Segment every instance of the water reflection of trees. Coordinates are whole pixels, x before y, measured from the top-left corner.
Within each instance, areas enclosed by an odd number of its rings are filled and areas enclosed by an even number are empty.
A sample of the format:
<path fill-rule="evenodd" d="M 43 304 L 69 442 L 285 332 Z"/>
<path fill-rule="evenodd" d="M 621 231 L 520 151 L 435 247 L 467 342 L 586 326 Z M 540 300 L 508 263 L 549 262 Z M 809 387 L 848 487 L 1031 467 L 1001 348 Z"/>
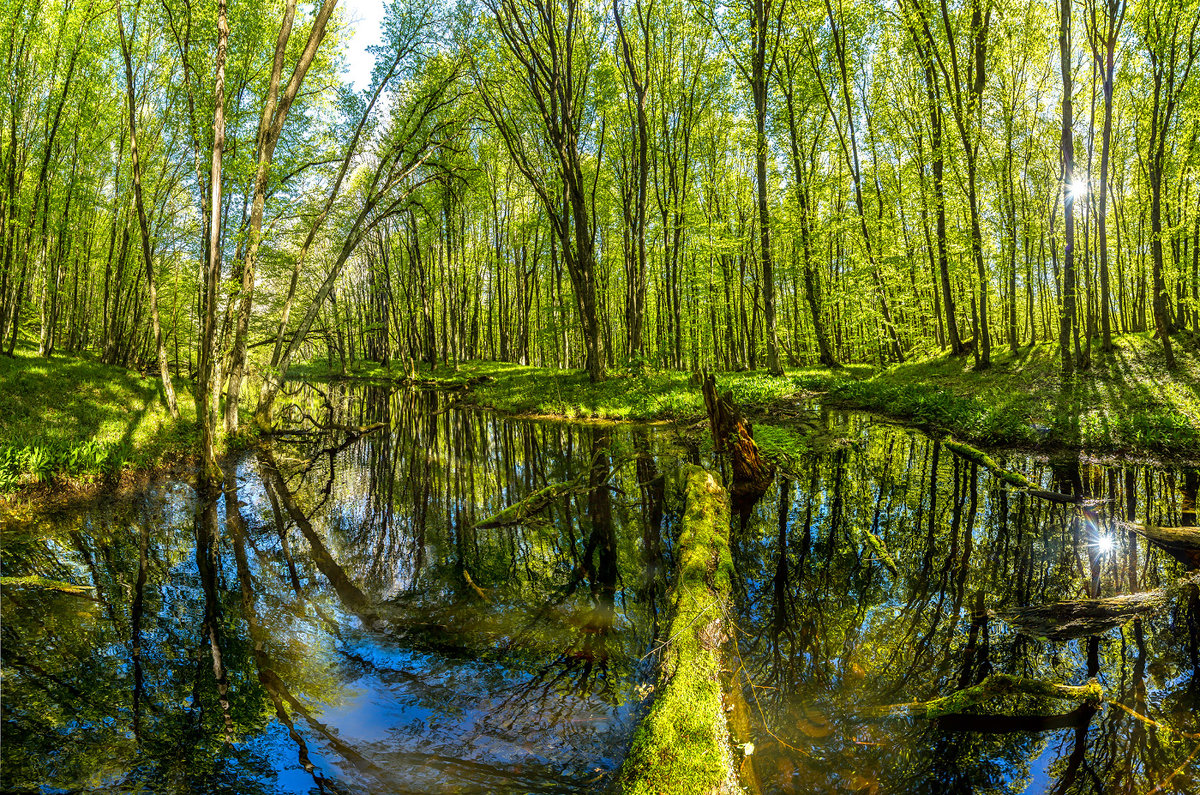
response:
<path fill-rule="evenodd" d="M 402 774 L 408 765 L 425 771 L 427 785 L 449 779 L 527 791 L 574 789 L 617 764 L 640 698 L 632 687 L 650 674 L 651 620 L 662 592 L 644 582 L 642 481 L 626 438 L 574 427 L 498 421 L 486 414 L 449 411 L 439 397 L 374 388 L 351 395 L 334 387 L 303 411 L 309 420 L 267 451 L 230 467 L 223 493 L 196 496 L 182 486 L 36 528 L 18 538 L 5 534 L 4 573 L 93 583 L 95 600 L 53 591 L 33 600 L 13 589 L 4 590 L 5 741 L 3 787 L 51 783 L 69 788 L 267 791 L 278 769 L 303 770 L 318 792 L 356 788 L 422 791 Z M 462 736 L 425 749 L 414 743 L 386 751 L 354 741 L 337 723 L 337 707 L 352 697 L 345 684 L 358 675 L 403 680 L 403 696 L 424 709 L 448 709 L 446 675 L 497 665 L 484 715 Z M 475 521 L 546 483 L 582 473 L 591 488 L 553 508 L 542 525 L 475 531 Z M 535 762 L 516 767 L 472 761 L 472 743 L 516 742 L 532 730 L 552 739 Z M 436 668 L 428 682 L 425 670 L 397 668 L 385 659 L 389 649 L 408 649 Z M 367 434 L 343 430 L 378 423 L 386 427 Z"/>
<path fill-rule="evenodd" d="M 5 717 L 1 788 L 48 783 L 65 788 L 269 792 L 281 770 L 300 775 L 316 791 L 422 791 L 451 780 L 480 789 L 581 790 L 619 762 L 653 658 L 675 527 L 664 501 L 663 475 L 684 456 L 668 433 L 510 420 L 451 406 L 445 395 L 336 385 L 295 394 L 297 430 L 231 467 L 222 493 L 197 497 L 182 485 L 161 487 L 140 500 L 53 518 L 20 533 L 6 532 L 0 558 L 6 576 L 35 575 L 92 586 L 88 595 L 4 588 L 2 605 Z M 854 443 L 805 457 L 765 498 L 734 520 L 741 652 L 752 710 L 763 721 L 753 759 L 769 790 L 915 792 L 984 791 L 1143 792 L 1182 766 L 1172 785 L 1179 792 L 1198 786 L 1190 755 L 1196 726 L 1200 598 L 1194 587 L 1167 609 L 1097 637 L 1054 643 L 1018 635 L 995 615 L 1018 607 L 1153 588 L 1174 580 L 1180 566 L 1114 521 L 1194 525 L 1197 471 L 1020 462 L 1044 489 L 1080 496 L 1083 510 L 1007 491 L 986 472 L 923 437 L 880 427 L 856 434 Z M 994 671 L 1074 684 L 1098 673 L 1108 698 L 1133 710 L 1007 697 L 936 721 L 877 715 L 879 705 L 928 699 L 980 681 Z M 446 720 L 436 728 L 391 730 L 385 743 L 359 737 L 343 721 L 364 688 Z M 478 521 L 546 485 L 578 478 L 587 486 L 525 525 L 476 530 Z M 881 537 L 899 567 L 895 576 L 878 559 L 867 533 Z"/>
<path fill-rule="evenodd" d="M 1196 731 L 1197 683 L 1194 635 L 1200 613 L 1191 597 L 1102 636 L 1059 644 L 1018 635 L 994 615 L 1018 607 L 1158 587 L 1174 580 L 1181 570 L 1175 562 L 1116 524 L 1118 518 L 1166 525 L 1193 520 L 1196 473 L 1072 463 L 1051 466 L 1028 462 L 1031 475 L 1047 489 L 1081 497 L 1083 510 L 1007 491 L 992 476 L 922 437 L 877 429 L 850 448 L 809 458 L 767 495 L 735 537 L 735 560 L 746 584 L 739 637 L 748 697 L 774 737 L 759 745 L 756 768 L 770 790 L 805 792 L 850 790 L 900 792 L 996 791 L 1147 792 L 1187 759 L 1197 744 L 1178 733 Z M 878 716 L 877 705 L 926 700 L 976 683 L 994 671 L 1071 684 L 1099 675 L 1107 695 L 1168 728 L 1156 727 L 1119 709 L 1008 697 L 938 721 Z M 881 536 L 900 567 L 892 576 L 865 540 L 866 530 Z M 1197 784 L 1195 768 L 1188 763 L 1167 791 L 1186 791 Z"/>

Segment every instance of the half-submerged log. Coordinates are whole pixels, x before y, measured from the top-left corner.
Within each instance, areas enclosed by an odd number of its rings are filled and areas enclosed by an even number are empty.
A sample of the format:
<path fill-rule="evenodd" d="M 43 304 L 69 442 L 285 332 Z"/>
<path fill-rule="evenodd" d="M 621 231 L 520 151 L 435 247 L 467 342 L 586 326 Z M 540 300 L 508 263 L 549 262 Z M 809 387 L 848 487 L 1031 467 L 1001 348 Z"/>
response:
<path fill-rule="evenodd" d="M 958 690 L 948 695 L 921 702 L 913 702 L 890 705 L 873 711 L 878 714 L 893 714 L 898 713 L 931 719 L 957 714 L 968 708 L 982 704 L 1001 696 L 1020 694 L 1045 698 L 1076 701 L 1088 704 L 1099 704 L 1103 699 L 1103 689 L 1095 678 L 1089 680 L 1086 685 L 1064 685 L 1004 674 L 991 674 L 975 685 Z"/>
<path fill-rule="evenodd" d="M 577 480 L 551 484 L 542 488 L 521 500 L 482 520 L 475 525 L 476 529 L 490 529 L 517 525 L 530 521 L 561 497 L 585 490 L 586 486 Z"/>
<path fill-rule="evenodd" d="M 1050 501 L 1063 504 L 1079 504 L 1079 499 L 1071 495 L 1043 490 L 1035 487 L 1025 475 L 1003 467 L 984 451 L 951 438 L 947 438 L 942 442 L 947 448 L 960 457 L 984 467 L 999 479 L 1015 488 L 1024 490 L 1028 494 Z"/>
<path fill-rule="evenodd" d="M 725 490 L 711 473 L 690 464 L 683 471 L 684 510 L 679 542 L 678 574 L 672 593 L 672 612 L 663 642 L 655 699 L 636 732 L 619 776 L 620 790 L 627 795 L 656 795 L 660 793 L 742 793 L 724 709 L 721 648 L 730 630 L 725 624 L 730 610 L 732 565 L 728 542 L 730 510 Z"/>
<path fill-rule="evenodd" d="M 1200 527 L 1166 527 L 1126 523 L 1125 527 L 1141 535 L 1176 559 L 1190 568 L 1200 568 Z"/>
<path fill-rule="evenodd" d="M 864 531 L 867 545 L 873 552 L 876 559 L 890 571 L 893 576 L 898 575 L 898 567 L 896 562 L 882 538 L 869 530 Z"/>
<path fill-rule="evenodd" d="M 1165 606 L 1178 596 L 1189 583 L 1200 581 L 1200 575 L 1192 575 L 1168 587 L 1139 593 L 1099 599 L 1072 600 L 1022 608 L 999 614 L 1000 618 L 1024 635 L 1056 641 L 1064 641 L 1101 633 L 1121 625 L 1138 615 L 1154 611 Z"/>
<path fill-rule="evenodd" d="M 1017 488 L 1032 488 L 1030 481 L 1022 474 L 1006 469 L 1000 465 L 986 453 L 976 448 L 948 437 L 943 441 L 947 448 L 961 457 L 985 467 L 1001 480 Z"/>
<path fill-rule="evenodd" d="M 733 471 L 731 490 L 735 495 L 762 495 L 774 478 L 774 467 L 763 458 L 753 438 L 752 427 L 743 417 L 730 391 L 719 395 L 714 374 L 701 374 L 701 388 L 717 453 L 729 452 Z"/>

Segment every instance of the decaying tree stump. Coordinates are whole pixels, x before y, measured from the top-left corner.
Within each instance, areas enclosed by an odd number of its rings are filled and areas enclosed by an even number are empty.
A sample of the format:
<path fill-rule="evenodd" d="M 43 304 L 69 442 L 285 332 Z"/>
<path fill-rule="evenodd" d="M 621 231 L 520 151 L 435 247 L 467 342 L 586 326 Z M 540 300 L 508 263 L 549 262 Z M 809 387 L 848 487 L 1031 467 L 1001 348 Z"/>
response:
<path fill-rule="evenodd" d="M 701 373 L 701 387 L 717 453 L 727 452 L 730 456 L 733 470 L 732 494 L 743 496 L 764 493 L 774 478 L 774 467 L 763 458 L 753 438 L 751 425 L 743 418 L 729 391 L 722 395 L 718 393 L 714 374 Z"/>

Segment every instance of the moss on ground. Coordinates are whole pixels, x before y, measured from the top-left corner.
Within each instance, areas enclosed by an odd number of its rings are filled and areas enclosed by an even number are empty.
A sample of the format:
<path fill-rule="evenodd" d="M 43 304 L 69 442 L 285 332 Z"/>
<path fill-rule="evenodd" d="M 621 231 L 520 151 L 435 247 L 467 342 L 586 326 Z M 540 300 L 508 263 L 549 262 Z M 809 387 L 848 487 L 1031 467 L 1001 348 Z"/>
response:
<path fill-rule="evenodd" d="M 677 577 L 672 592 L 673 609 L 662 651 L 660 671 L 654 702 L 636 731 L 619 779 L 623 793 L 642 795 L 739 792 L 723 707 L 720 646 L 724 639 L 731 589 L 732 563 L 728 544 L 729 506 L 726 492 L 711 473 L 689 464 L 680 471 L 684 496 Z"/>
<path fill-rule="evenodd" d="M 49 360 L 20 350 L 14 358 L 0 356 L 0 491 L 48 481 L 82 483 L 132 470 L 152 468 L 188 456 L 197 444 L 198 433 L 190 384 L 178 378 L 175 383 L 181 418 L 175 421 L 167 409 L 159 379 L 87 359 L 57 355 Z"/>
<path fill-rule="evenodd" d="M 1114 337 L 1115 350 L 1107 355 L 1094 348 L 1092 365 L 1067 383 L 1060 377 L 1057 345 L 1045 344 L 995 354 L 990 370 L 975 371 L 970 357 L 935 356 L 876 371 L 863 364 L 837 370 L 814 368 L 792 370 L 777 378 L 761 372 L 717 374 L 719 388 L 732 390 L 735 400 L 753 416 L 770 421 L 774 407 L 818 393 L 832 406 L 873 411 L 975 444 L 1043 450 L 1084 449 L 1096 453 L 1128 453 L 1195 458 L 1200 447 L 1200 350 L 1182 342 L 1175 347 L 1179 366 L 1175 372 L 1167 372 L 1159 343 L 1146 333 Z M 496 362 L 470 362 L 420 373 L 432 383 L 455 388 L 486 375 L 488 382 L 472 384 L 463 401 L 511 414 L 584 419 L 648 421 L 677 419 L 698 420 L 705 415 L 700 391 L 688 372 L 614 373 L 608 380 L 594 385 L 582 371 L 561 371 Z M 383 367 L 351 368 L 357 376 L 385 376 Z M 792 455 L 799 451 L 794 441 L 779 437 L 765 441 L 778 443 Z M 296 373 L 316 378 L 319 368 Z"/>
<path fill-rule="evenodd" d="M 881 412 L 927 429 L 946 432 L 973 443 L 1050 450 L 1067 448 L 1101 452 L 1122 452 L 1195 458 L 1200 450 L 1200 350 L 1183 344 L 1175 346 L 1179 366 L 1175 372 L 1167 372 L 1160 344 L 1146 333 L 1116 336 L 1114 352 L 1106 354 L 1094 348 L 1092 365 L 1069 381 L 1062 380 L 1057 346 L 1048 343 L 996 355 L 990 370 L 975 372 L 970 358 L 938 357 L 894 366 L 868 379 L 831 384 L 827 399 L 837 405 Z"/>

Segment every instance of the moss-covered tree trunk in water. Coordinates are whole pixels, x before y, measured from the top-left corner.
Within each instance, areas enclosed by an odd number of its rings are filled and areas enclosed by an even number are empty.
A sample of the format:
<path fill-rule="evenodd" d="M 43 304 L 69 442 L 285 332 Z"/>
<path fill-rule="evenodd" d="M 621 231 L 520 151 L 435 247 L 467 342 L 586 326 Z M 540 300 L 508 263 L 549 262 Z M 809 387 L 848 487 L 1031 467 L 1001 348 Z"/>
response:
<path fill-rule="evenodd" d="M 619 776 L 621 791 L 627 795 L 741 793 L 729 738 L 723 690 L 721 647 L 732 629 L 727 624 L 730 607 L 733 566 L 728 543 L 730 516 L 728 497 L 714 475 L 697 466 L 687 464 L 679 472 L 676 486 L 683 492 L 683 509 L 676 580 L 671 594 L 672 610 L 661 648 L 660 671 L 654 702 L 634 735 L 632 745 Z"/>

